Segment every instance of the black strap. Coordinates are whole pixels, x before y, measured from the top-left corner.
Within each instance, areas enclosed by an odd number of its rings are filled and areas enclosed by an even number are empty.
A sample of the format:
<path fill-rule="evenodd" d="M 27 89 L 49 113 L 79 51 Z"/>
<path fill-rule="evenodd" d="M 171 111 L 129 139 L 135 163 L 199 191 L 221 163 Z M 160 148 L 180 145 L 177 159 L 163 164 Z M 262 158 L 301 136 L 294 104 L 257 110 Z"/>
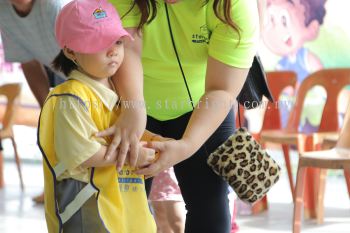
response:
<path fill-rule="evenodd" d="M 178 63 L 183 79 L 189 96 L 193 110 L 194 110 L 194 105 L 193 101 L 189 88 L 182 66 L 175 44 L 174 38 L 170 21 L 167 4 L 165 3 L 164 2 L 166 14 L 168 25 L 169 30 L 171 38 L 172 43 L 174 50 Z M 240 109 L 239 104 L 237 104 L 238 106 L 238 112 L 239 126 L 241 129 L 241 124 Z"/>
<path fill-rule="evenodd" d="M 174 50 L 178 63 L 186 88 L 190 99 L 193 110 L 194 110 L 194 105 L 193 101 L 188 85 L 185 75 L 183 70 L 182 65 L 180 61 L 178 53 L 176 48 L 174 39 L 171 26 L 169 17 L 168 8 L 166 3 L 164 3 L 165 7 L 167 20 L 170 34 L 172 43 Z"/>
<path fill-rule="evenodd" d="M 240 105 L 237 101 L 237 104 L 238 108 L 237 106 L 238 113 L 237 111 L 238 117 L 238 119 L 239 123 L 238 121 L 239 125 L 239 128 L 242 128 L 241 125 L 240 109 Z"/>
<path fill-rule="evenodd" d="M 189 89 L 185 75 L 183 70 L 182 65 L 180 61 L 178 53 L 176 48 L 174 39 L 170 22 L 170 20 L 167 5 L 168 4 L 164 3 L 165 7 L 167 20 L 170 34 L 172 42 L 172 43 L 175 53 L 178 63 L 180 69 L 183 77 L 184 82 L 186 86 L 187 91 L 191 102 L 191 105 L 194 111 L 194 108 L 195 110 L 193 100 Z M 203 147 L 207 156 L 209 156 L 209 154 L 207 150 L 206 143 L 205 144 L 204 142 Z"/>

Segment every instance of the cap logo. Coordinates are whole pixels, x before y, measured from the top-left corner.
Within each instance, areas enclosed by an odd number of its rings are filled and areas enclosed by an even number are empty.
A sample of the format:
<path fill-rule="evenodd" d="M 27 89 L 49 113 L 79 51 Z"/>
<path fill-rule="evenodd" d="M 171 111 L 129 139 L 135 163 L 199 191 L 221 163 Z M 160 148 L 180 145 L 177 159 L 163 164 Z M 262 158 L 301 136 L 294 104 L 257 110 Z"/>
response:
<path fill-rule="evenodd" d="M 96 9 L 93 13 L 93 14 L 96 20 L 97 19 L 106 18 L 107 16 L 106 12 L 100 7 Z"/>

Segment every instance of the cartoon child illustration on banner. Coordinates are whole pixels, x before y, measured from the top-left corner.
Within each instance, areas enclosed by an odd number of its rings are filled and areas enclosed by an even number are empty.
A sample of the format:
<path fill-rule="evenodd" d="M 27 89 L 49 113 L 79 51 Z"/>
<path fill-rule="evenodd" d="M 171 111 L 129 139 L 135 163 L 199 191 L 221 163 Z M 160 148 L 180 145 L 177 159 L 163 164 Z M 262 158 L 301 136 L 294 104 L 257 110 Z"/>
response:
<path fill-rule="evenodd" d="M 296 72 L 298 77 L 298 87 L 308 74 L 323 68 L 322 62 L 317 54 L 304 47 L 305 43 L 316 40 L 318 36 L 320 27 L 323 24 L 326 13 L 325 4 L 326 0 L 268 0 L 265 15 L 265 24 L 262 31 L 262 38 L 264 43 L 269 50 L 275 54 L 282 57 L 274 67 L 278 70 L 292 70 Z M 314 116 L 320 115 L 309 112 L 303 114 L 304 116 L 302 127 L 302 131 L 313 131 L 318 124 L 320 119 Z M 309 94 L 308 98 L 317 98 L 316 103 L 318 109 L 322 105 L 322 101 L 319 101 L 320 97 L 315 97 L 315 92 L 320 90 L 318 89 Z M 284 125 L 287 122 L 288 112 L 285 105 L 281 104 Z M 291 95 L 290 91 L 286 91 L 285 95 Z M 316 107 L 311 109 L 316 109 Z"/>

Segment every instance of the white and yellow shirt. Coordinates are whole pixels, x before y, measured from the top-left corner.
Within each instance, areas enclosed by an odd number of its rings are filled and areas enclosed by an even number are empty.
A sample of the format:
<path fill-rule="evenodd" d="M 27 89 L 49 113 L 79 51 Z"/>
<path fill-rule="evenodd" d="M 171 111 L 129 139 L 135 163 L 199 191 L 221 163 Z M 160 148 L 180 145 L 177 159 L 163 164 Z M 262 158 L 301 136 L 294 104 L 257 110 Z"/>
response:
<path fill-rule="evenodd" d="M 156 233 L 156 228 L 153 218 L 149 210 L 144 185 L 143 176 L 135 175 L 132 168 L 125 166 L 119 174 L 114 166 L 85 169 L 79 166 L 98 151 L 103 143 L 107 145 L 112 138 L 106 138 L 101 141 L 93 136 L 95 132 L 104 130 L 111 126 L 117 118 L 119 111 L 116 107 L 117 95 L 111 90 L 75 70 L 71 75 L 69 80 L 53 89 L 49 94 L 40 115 L 38 134 L 38 143 L 44 158 L 45 204 L 46 219 L 49 233 L 71 233 L 75 232 L 94 233 L 98 232 L 125 233 Z"/>

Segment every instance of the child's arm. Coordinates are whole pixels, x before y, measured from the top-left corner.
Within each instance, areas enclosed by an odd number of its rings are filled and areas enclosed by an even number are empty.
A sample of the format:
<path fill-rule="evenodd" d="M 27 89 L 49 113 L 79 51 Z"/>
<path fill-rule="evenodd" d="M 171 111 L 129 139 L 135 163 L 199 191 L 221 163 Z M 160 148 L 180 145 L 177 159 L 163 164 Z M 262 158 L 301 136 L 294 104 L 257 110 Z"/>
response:
<path fill-rule="evenodd" d="M 99 151 L 97 152 L 87 160 L 80 165 L 85 168 L 94 167 L 102 167 L 106 166 L 115 165 L 117 164 L 117 159 L 118 151 L 114 151 L 111 155 L 107 157 L 106 155 L 107 151 L 107 146 L 102 145 Z M 136 167 L 143 167 L 148 165 L 152 163 L 155 159 L 156 158 L 154 150 L 143 146 L 146 143 L 141 143 L 139 147 L 139 157 L 137 162 Z M 162 137 L 158 135 L 146 130 L 142 138 L 143 141 L 152 141 L 152 139 L 161 140 Z"/>
<path fill-rule="evenodd" d="M 92 156 L 80 165 L 84 168 L 95 167 L 101 167 L 113 165 L 116 165 L 117 161 L 117 150 L 108 157 L 105 157 L 107 150 L 107 146 L 101 145 L 101 148 Z"/>
<path fill-rule="evenodd" d="M 117 152 L 113 153 L 112 152 L 112 156 L 105 157 L 107 151 L 107 147 L 102 145 L 99 151 L 92 156 L 87 160 L 80 165 L 84 168 L 95 167 L 102 167 L 106 166 L 115 165 L 117 164 Z M 142 146 L 146 143 L 141 143 L 139 149 L 139 157 L 136 166 L 138 167 L 142 167 L 150 165 L 156 158 L 155 152 L 153 149 Z"/>

